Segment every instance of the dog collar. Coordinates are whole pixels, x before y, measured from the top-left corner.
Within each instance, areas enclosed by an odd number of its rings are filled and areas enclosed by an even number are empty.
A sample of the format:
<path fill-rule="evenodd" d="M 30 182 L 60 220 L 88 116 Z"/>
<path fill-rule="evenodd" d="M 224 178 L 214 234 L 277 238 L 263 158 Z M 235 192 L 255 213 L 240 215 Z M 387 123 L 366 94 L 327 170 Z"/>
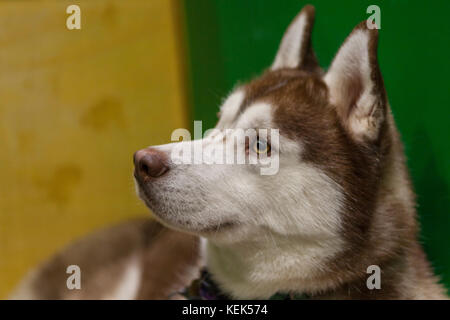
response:
<path fill-rule="evenodd" d="M 201 274 L 199 278 L 192 281 L 190 285 L 180 292 L 177 292 L 172 295 L 178 295 L 188 300 L 232 300 L 229 296 L 222 292 L 215 282 L 212 279 L 211 275 L 206 268 L 201 269 Z M 269 300 L 300 300 L 309 299 L 309 296 L 305 294 L 287 293 L 276 293 L 269 298 Z"/>

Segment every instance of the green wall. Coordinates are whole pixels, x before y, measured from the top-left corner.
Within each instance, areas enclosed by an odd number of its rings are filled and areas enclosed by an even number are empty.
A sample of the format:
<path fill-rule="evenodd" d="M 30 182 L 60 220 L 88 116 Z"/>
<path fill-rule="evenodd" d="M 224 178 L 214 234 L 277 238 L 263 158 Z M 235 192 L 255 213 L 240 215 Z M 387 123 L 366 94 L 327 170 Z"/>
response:
<path fill-rule="evenodd" d="M 366 9 L 370 4 L 377 4 L 381 9 L 381 25 L 379 47 L 379 59 L 392 109 L 404 141 L 410 169 L 418 197 L 418 208 L 422 225 L 422 239 L 429 257 L 436 271 L 450 289 L 450 203 L 449 199 L 450 169 L 450 150 L 449 146 L 450 128 L 448 124 L 450 104 L 449 82 L 450 66 L 450 28 L 446 17 L 450 11 L 450 1 L 444 0 L 430 2 L 405 0 L 387 1 L 336 1 L 260 0 L 256 1 L 234 0 L 184 0 L 187 27 L 188 61 L 190 80 L 190 97 L 194 120 L 203 120 L 204 129 L 214 126 L 220 101 L 233 87 L 237 81 L 249 80 L 271 64 L 283 32 L 291 20 L 305 4 L 310 3 L 316 7 L 316 22 L 313 35 L 313 44 L 321 65 L 326 68 L 344 39 L 357 23 L 367 18 Z"/>

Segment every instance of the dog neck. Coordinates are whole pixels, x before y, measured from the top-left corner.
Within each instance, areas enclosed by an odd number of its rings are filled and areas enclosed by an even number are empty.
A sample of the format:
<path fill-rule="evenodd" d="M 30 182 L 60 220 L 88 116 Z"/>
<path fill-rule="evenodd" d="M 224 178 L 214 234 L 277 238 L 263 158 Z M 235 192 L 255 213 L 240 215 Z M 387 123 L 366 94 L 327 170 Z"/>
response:
<path fill-rule="evenodd" d="M 317 290 L 322 285 L 313 276 L 330 255 L 334 255 L 339 239 L 333 239 L 316 241 L 292 237 L 286 238 L 274 236 L 264 241 L 259 241 L 224 245 L 207 241 L 207 265 L 214 279 L 222 289 L 233 298 L 244 299 L 267 299 L 277 293 L 309 293 Z M 323 283 L 324 289 L 329 284 Z"/>

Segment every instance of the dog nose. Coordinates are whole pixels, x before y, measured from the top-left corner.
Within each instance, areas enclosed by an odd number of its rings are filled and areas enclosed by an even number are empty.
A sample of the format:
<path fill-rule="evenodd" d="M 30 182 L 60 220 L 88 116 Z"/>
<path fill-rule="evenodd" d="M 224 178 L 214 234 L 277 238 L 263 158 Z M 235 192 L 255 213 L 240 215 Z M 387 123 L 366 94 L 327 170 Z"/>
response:
<path fill-rule="evenodd" d="M 165 153 L 154 148 L 148 148 L 137 151 L 134 155 L 135 173 L 140 178 L 149 178 L 147 177 L 155 178 L 159 177 L 166 173 L 169 169 L 167 162 L 167 156 Z"/>

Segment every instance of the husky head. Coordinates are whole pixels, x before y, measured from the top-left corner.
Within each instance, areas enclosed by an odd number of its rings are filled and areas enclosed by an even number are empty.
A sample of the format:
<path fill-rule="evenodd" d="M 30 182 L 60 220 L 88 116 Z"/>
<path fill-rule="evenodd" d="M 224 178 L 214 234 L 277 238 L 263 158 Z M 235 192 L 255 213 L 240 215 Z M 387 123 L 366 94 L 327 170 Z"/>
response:
<path fill-rule="evenodd" d="M 369 30 L 363 21 L 351 33 L 340 48 L 327 72 L 322 72 L 311 46 L 311 33 L 314 16 L 314 8 L 308 5 L 296 17 L 286 31 L 272 65 L 264 74 L 250 82 L 239 86 L 224 100 L 216 129 L 202 139 L 146 148 L 135 153 L 135 178 L 139 196 L 154 213 L 161 222 L 172 228 L 199 235 L 208 239 L 210 264 L 217 277 L 228 290 L 241 297 L 266 297 L 273 290 L 289 290 L 293 280 L 319 277 L 328 267 L 327 262 L 350 248 L 355 251 L 355 239 L 363 243 L 371 224 L 384 158 L 388 152 L 391 141 L 388 128 L 389 113 L 383 83 L 377 61 L 377 29 Z M 234 141 L 233 150 L 244 150 L 245 163 L 207 163 L 210 154 L 201 161 L 187 163 L 180 158 L 192 158 L 196 148 L 220 150 L 231 150 L 227 141 Z M 235 140 L 231 135 L 237 130 L 256 129 L 256 134 Z M 276 168 L 269 174 L 262 174 L 261 168 Z M 258 129 L 264 129 L 269 133 L 262 138 Z M 264 157 L 279 164 L 259 161 Z M 283 274 L 283 282 L 279 279 L 272 273 Z M 278 281 L 276 286 L 268 285 L 273 281 Z"/>

